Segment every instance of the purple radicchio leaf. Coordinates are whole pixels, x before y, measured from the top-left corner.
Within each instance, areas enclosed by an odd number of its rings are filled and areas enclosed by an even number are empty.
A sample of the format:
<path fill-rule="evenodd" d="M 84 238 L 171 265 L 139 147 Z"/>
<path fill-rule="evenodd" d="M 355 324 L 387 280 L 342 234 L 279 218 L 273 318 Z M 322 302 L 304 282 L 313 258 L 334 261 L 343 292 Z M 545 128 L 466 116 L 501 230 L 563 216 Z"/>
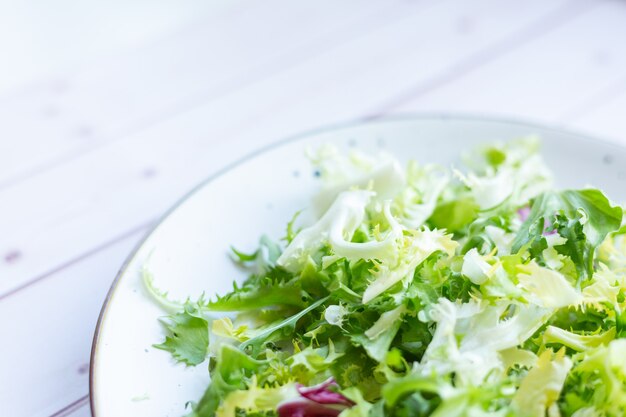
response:
<path fill-rule="evenodd" d="M 297 385 L 297 389 L 301 396 L 315 402 L 322 404 L 340 404 L 348 406 L 354 405 L 354 403 L 340 393 L 335 390 L 339 387 L 333 378 L 330 378 L 323 383 L 310 387 L 305 387 L 299 384 Z"/>
<path fill-rule="evenodd" d="M 337 417 L 342 412 L 344 408 L 334 408 L 327 405 L 317 403 L 304 398 L 300 398 L 284 402 L 278 406 L 278 413 L 279 417 Z"/>
<path fill-rule="evenodd" d="M 278 413 L 279 417 L 336 417 L 345 409 L 355 404 L 336 390 L 338 386 L 332 377 L 326 381 L 316 386 L 308 387 L 298 384 L 296 388 L 301 397 L 284 402 L 278 406 Z"/>

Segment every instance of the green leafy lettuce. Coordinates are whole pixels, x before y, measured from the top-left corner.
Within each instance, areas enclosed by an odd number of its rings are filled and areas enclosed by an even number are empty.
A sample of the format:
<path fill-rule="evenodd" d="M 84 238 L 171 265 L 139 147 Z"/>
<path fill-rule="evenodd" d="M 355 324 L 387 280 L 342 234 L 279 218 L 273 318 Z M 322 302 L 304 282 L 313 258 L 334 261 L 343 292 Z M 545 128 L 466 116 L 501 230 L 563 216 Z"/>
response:
<path fill-rule="evenodd" d="M 234 284 L 230 292 L 213 298 L 183 303 L 170 300 L 147 272 L 143 275 L 147 290 L 172 314 L 164 319 L 166 340 L 158 346 L 184 365 L 199 365 L 207 359 L 211 381 L 200 400 L 191 404 L 191 417 L 285 417 L 289 416 L 392 417 L 557 417 L 618 417 L 626 414 L 626 228 L 622 227 L 622 208 L 613 204 L 599 189 L 554 190 L 551 174 L 541 159 L 539 140 L 531 138 L 487 145 L 465 155 L 466 170 L 410 162 L 405 168 L 390 155 L 346 154 L 329 145 L 309 153 L 319 176 L 319 191 L 306 215 L 290 219 L 280 244 L 264 235 L 252 254 L 233 250 L 233 260 L 249 272 L 248 278 Z"/>

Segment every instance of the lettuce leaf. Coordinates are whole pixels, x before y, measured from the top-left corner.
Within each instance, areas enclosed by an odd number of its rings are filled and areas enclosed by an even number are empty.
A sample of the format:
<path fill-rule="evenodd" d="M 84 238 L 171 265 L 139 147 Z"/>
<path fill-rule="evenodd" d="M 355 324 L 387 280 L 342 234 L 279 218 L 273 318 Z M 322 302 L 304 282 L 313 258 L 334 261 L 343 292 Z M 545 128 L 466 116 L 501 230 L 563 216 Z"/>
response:
<path fill-rule="evenodd" d="M 565 355 L 565 350 L 563 349 L 554 354 L 551 350 L 546 350 L 540 355 L 536 365 L 527 374 L 522 381 L 519 388 L 512 399 L 512 407 L 520 416 L 527 417 L 545 417 L 547 410 L 553 406 L 559 397 L 569 371 L 572 366 L 572 361 L 569 357 Z"/>
<path fill-rule="evenodd" d="M 622 220 L 622 208 L 611 204 L 606 196 L 600 191 L 596 189 L 585 189 L 581 190 L 567 190 L 559 192 L 545 192 L 533 202 L 530 214 L 521 227 L 513 243 L 513 253 L 517 253 L 523 246 L 530 245 L 545 233 L 545 221 L 549 222 L 567 242 L 557 247 L 560 253 L 570 257 L 574 262 L 581 278 L 579 281 L 590 278 L 593 274 L 593 262 L 595 249 L 601 244 L 609 233 L 616 231 L 620 228 Z"/>
<path fill-rule="evenodd" d="M 161 320 L 167 331 L 167 335 L 164 342 L 160 344 L 152 345 L 156 348 L 170 352 L 175 360 L 183 363 L 189 366 L 194 366 L 204 362 L 208 353 L 209 339 L 208 322 L 199 312 L 197 307 L 191 303 L 186 303 L 182 312 L 176 313 Z"/>
<path fill-rule="evenodd" d="M 194 417 L 338 417 L 621 417 L 626 415 L 626 228 L 623 224 L 623 210 L 596 189 L 554 191 L 550 172 L 542 161 L 537 138 L 522 139 L 487 145 L 470 154 L 466 170 L 409 162 L 405 168 L 389 154 L 344 153 L 329 145 L 309 154 L 318 174 L 319 192 L 307 210 L 308 223 L 295 215 L 287 224 L 286 235 L 278 244 L 264 235 L 251 253 L 233 250 L 233 259 L 250 275 L 225 294 L 209 300 L 178 302 L 156 286 L 146 266 L 143 278 L 148 293 L 171 315 L 164 319 L 165 341 L 156 347 L 169 351 L 181 364 L 196 365 L 209 358 L 210 386 L 189 414 Z"/>

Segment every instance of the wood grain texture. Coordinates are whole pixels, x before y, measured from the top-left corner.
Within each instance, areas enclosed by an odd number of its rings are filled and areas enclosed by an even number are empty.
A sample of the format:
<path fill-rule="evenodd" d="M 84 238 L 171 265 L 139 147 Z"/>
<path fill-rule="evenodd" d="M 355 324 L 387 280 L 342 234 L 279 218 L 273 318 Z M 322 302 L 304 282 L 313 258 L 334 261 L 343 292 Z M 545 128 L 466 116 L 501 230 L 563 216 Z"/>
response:
<path fill-rule="evenodd" d="M 78 72 L 45 80 L 42 86 L 10 100 L 0 101 L 0 135 L 14 138 L 0 154 L 0 188 L 33 175 L 110 141 L 121 140 L 129 134 L 205 102 L 214 101 L 246 85 L 279 73 L 284 68 L 306 60 L 333 45 L 343 42 L 424 5 L 423 1 L 402 2 L 395 0 L 385 5 L 371 0 L 336 2 L 329 0 L 318 1 L 286 2 L 282 0 L 270 0 L 262 2 L 249 2 L 246 7 L 223 10 L 172 37 L 125 54 L 116 59 L 94 63 Z"/>
<path fill-rule="evenodd" d="M 621 89 L 625 74 L 626 60 L 622 45 L 614 40 L 626 38 L 626 25 L 621 24 L 626 18 L 626 2 L 607 1 L 595 3 L 594 9 L 571 20 L 515 50 L 502 54 L 495 60 L 475 71 L 471 71 L 442 87 L 409 101 L 396 109 L 400 111 L 448 110 L 477 113 L 487 112 L 508 116 L 528 118 L 551 123 L 560 123 L 572 118 L 578 113 L 592 110 L 598 100 L 594 100 L 602 91 Z"/>
<path fill-rule="evenodd" d="M 28 0 L 16 2 L 5 1 L 0 3 L 0 51 L 3 63 L 0 67 L 0 96 L 38 88 L 37 80 L 48 77 L 52 74 L 67 74 L 75 71 L 89 61 L 110 59 L 143 46 L 169 37 L 192 26 L 197 22 L 222 14 L 231 13 L 244 4 L 246 0 L 215 0 L 208 2 L 201 0 L 187 0 L 178 4 L 167 0 L 111 0 L 99 2 L 78 2 L 74 0 L 57 0 L 53 2 L 37 2 Z"/>
<path fill-rule="evenodd" d="M 68 404 L 61 409 L 57 411 L 49 417 L 66 417 L 70 416 L 74 417 L 85 416 L 89 416 L 91 415 L 89 407 L 89 395 L 87 394 Z"/>
<path fill-rule="evenodd" d="M 212 101 L 90 152 L 12 187 L 0 189 L 0 200 L 12 201 L 6 217 L 0 218 L 0 230 L 6 231 L 0 238 L 0 253 L 19 250 L 23 255 L 19 262 L 0 264 L 0 273 L 12 273 L 11 281 L 0 281 L 0 294 L 10 291 L 55 267 L 60 260 L 70 259 L 159 215 L 187 190 L 207 176 L 241 156 L 282 137 L 320 125 L 359 117 L 398 94 L 417 80 L 426 80 L 438 71 L 455 67 L 460 60 L 490 46 L 494 39 L 514 32 L 562 9 L 567 12 L 566 4 L 577 8 L 577 2 L 555 1 L 547 8 L 539 1 L 526 2 L 523 16 L 496 0 L 478 0 L 474 2 L 439 2 L 414 14 L 404 14 L 392 24 L 371 31 L 368 25 L 361 37 L 337 44 L 323 53 L 267 79 L 242 88 L 217 101 Z M 468 34 L 459 31 L 458 22 L 468 16 L 481 22 L 481 29 Z M 424 40 L 429 36 L 439 40 L 439 48 Z M 64 236 L 64 245 L 52 244 L 59 236 Z M 485 9 L 493 11 L 485 18 L 479 11 Z M 46 204 L 33 204 L 33 195 Z M 379 62 L 371 58 L 377 54 Z"/>
<path fill-rule="evenodd" d="M 609 85 L 604 89 L 600 90 L 588 100 L 577 107 L 574 107 L 569 113 L 565 114 L 563 118 L 567 124 L 575 128 L 580 129 L 594 135 L 599 135 L 620 144 L 626 144 L 626 72 L 622 71 L 625 77 L 618 81 Z"/>
<path fill-rule="evenodd" d="M 0 324 L 3 334 L 10 335 L 14 343 L 4 343 L 0 357 L 0 367 L 4 376 L 0 381 L 0 416 L 36 416 L 46 417 L 52 415 L 86 394 L 88 390 L 88 366 L 91 341 L 102 301 L 121 264 L 143 233 L 138 232 L 76 264 L 68 267 L 51 279 L 42 281 L 35 285 L 0 302 Z"/>

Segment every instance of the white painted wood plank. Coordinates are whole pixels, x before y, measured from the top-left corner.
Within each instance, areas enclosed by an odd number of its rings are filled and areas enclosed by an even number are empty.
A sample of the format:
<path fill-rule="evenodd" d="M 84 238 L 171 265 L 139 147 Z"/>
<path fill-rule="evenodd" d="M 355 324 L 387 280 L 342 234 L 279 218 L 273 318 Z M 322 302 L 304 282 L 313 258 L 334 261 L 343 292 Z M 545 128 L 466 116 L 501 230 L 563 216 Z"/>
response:
<path fill-rule="evenodd" d="M 601 91 L 612 85 L 626 74 L 626 59 L 620 39 L 626 39 L 626 3 L 614 1 L 597 2 L 598 7 L 588 13 L 582 15 L 542 37 L 502 56 L 493 62 L 454 81 L 434 91 L 419 96 L 394 110 L 402 112 L 413 111 L 454 111 L 496 114 L 517 117 L 524 117 L 554 123 L 563 122 L 566 115 Z"/>
<path fill-rule="evenodd" d="M 245 7 L 229 9 L 208 17 L 203 21 L 178 34 L 127 54 L 120 58 L 99 62 L 73 74 L 55 77 L 22 94 L 0 101 L 0 138 L 8 138 L 0 141 L 0 185 L 38 170 L 74 154 L 88 150 L 203 102 L 212 100 L 240 87 L 268 76 L 359 34 L 370 30 L 423 6 L 426 2 L 394 0 L 390 2 L 352 0 L 338 2 L 330 0 L 311 0 L 287 3 L 282 0 L 267 0 L 262 2 L 248 2 Z"/>
<path fill-rule="evenodd" d="M 178 2 L 166 0 L 111 0 L 100 2 L 83 2 L 71 0 L 57 0 L 53 2 L 23 0 L 18 2 L 8 1 L 0 2 L 0 54 L 3 63 L 0 67 L 0 94 L 14 89 L 52 73 L 63 72 L 91 61 L 98 60 L 153 41 L 174 32 L 205 16 L 238 6 L 244 0 L 214 0 L 209 2 L 201 0 L 189 0 Z"/>
<path fill-rule="evenodd" d="M 256 138 L 265 143 L 288 132 L 337 118 L 353 116 L 372 104 L 367 93 L 354 99 L 360 101 L 355 113 L 351 113 L 350 101 L 341 101 L 341 105 L 323 110 L 323 105 L 342 99 L 341 91 L 333 93 L 333 87 L 346 82 L 369 60 L 367 46 L 375 36 L 365 38 L 351 47 L 361 51 L 358 62 L 354 65 L 347 56 L 338 61 L 345 75 L 333 83 L 319 81 L 325 88 L 324 93 L 311 95 L 316 99 L 310 102 L 300 88 L 294 90 L 296 106 L 292 106 L 288 95 L 271 95 L 273 90 L 283 93 L 280 78 L 272 79 L 247 95 L 242 93 L 226 100 L 224 106 L 212 105 L 190 113 L 171 123 L 165 123 L 93 157 L 78 161 L 68 169 L 52 175 L 56 187 L 41 189 L 35 194 L 27 187 L 16 187 L 16 194 L 30 197 L 19 201 L 21 209 L 29 211 L 35 201 L 45 202 L 46 211 L 38 208 L 31 212 L 37 219 L 22 235 L 25 242 L 40 241 L 42 251 L 39 255 L 27 249 L 13 266 L 17 266 L 23 261 L 31 265 L 65 257 L 67 253 L 56 249 L 70 245 L 78 252 L 87 245 L 134 221 L 159 212 L 179 193 L 208 172 L 241 154 L 242 145 L 251 145 Z M 43 298 L 50 300 L 63 299 L 63 303 L 44 304 L 44 309 L 51 311 L 50 322 L 38 323 L 41 318 L 35 314 L 20 323 L 34 323 L 32 331 L 44 340 L 51 336 L 50 331 L 61 331 L 49 323 L 67 323 L 66 335 L 79 342 L 69 346 L 52 342 L 46 357 L 33 369 L 22 371 L 27 376 L 44 375 L 49 385 L 41 385 L 41 397 L 33 402 L 45 411 L 59 409 L 56 399 L 70 402 L 81 395 L 81 377 L 76 375 L 76 369 L 86 357 L 93 324 L 86 318 L 76 324 L 78 312 L 87 317 L 89 308 L 96 310 L 103 295 L 86 294 L 96 286 L 85 278 L 113 274 L 108 269 L 121 261 L 112 259 L 100 265 L 90 261 L 75 267 L 80 271 L 76 275 L 53 277 L 15 295 L 0 304 L 15 308 Z M 320 70 L 333 81 L 330 68 L 339 57 L 334 53 L 305 71 L 299 70 L 293 73 L 303 79 Z M 238 141 L 230 149 L 206 138 L 223 135 L 226 139 Z M 65 291 L 72 288 L 78 302 L 65 299 L 54 291 Z M 384 42 L 378 42 L 378 48 L 384 48 L 398 39 L 386 32 Z M 236 110 L 255 96 L 260 97 L 240 115 Z M 441 32 L 443 36 L 457 36 L 452 26 Z M 441 66 L 455 64 L 446 58 L 436 61 Z M 86 182 L 96 178 L 97 182 L 85 193 Z M 388 74 L 383 72 L 376 85 L 384 84 Z M 410 24 L 406 22 L 397 32 L 399 38 Z M 68 284 L 68 280 L 85 284 L 83 288 Z M 4 271 L 12 275 L 19 270 L 11 267 Z M 445 22 L 453 23 L 459 16 L 455 14 Z M 446 15 L 450 9 L 445 8 L 435 16 Z M 5 311 L 1 317 L 10 317 L 13 311 Z M 87 308 L 82 302 L 91 299 L 91 307 Z M 308 92 L 314 93 L 319 85 L 313 85 Z M 371 99 L 388 98 L 386 93 Z M 426 24 L 428 18 L 414 23 Z M 239 122 L 244 122 L 244 129 L 240 130 Z M 76 173 L 84 174 L 83 178 L 76 177 Z M 269 101 L 275 107 L 267 107 Z"/>
<path fill-rule="evenodd" d="M 575 128 L 580 129 L 605 138 L 621 145 L 626 145 L 626 78 L 612 85 L 606 90 L 599 92 L 597 96 L 582 106 L 567 114 L 563 117 L 563 121 Z"/>
<path fill-rule="evenodd" d="M 363 103 L 352 103 L 348 100 L 342 102 L 341 94 L 333 94 L 326 92 L 306 94 L 302 99 L 313 98 L 305 103 L 290 101 L 288 96 L 270 96 L 273 107 L 263 108 L 264 101 L 258 100 L 241 119 L 230 116 L 239 107 L 246 97 L 244 93 L 228 99 L 226 109 L 221 109 L 217 106 L 208 106 L 181 117 L 175 121 L 158 126 L 145 133 L 133 136 L 130 140 L 132 146 L 121 146 L 99 156 L 107 163 L 91 165 L 97 162 L 95 158 L 77 166 L 54 179 L 68 181 L 73 188 L 80 179 L 74 178 L 77 173 L 86 172 L 92 175 L 95 171 L 98 175 L 113 177 L 103 180 L 100 176 L 96 185 L 102 188 L 83 198 L 87 205 L 85 214 L 79 210 L 61 213 L 69 218 L 78 213 L 78 224 L 67 225 L 63 224 L 56 227 L 56 231 L 45 228 L 33 239 L 45 238 L 46 233 L 57 233 L 69 242 L 83 235 L 85 229 L 96 223 L 97 229 L 91 229 L 89 233 L 108 235 L 107 220 L 102 224 L 103 219 L 112 214 L 113 216 L 124 215 L 123 210 L 139 210 L 135 207 L 138 199 L 147 199 L 146 203 L 147 211 L 159 211 L 152 206 L 156 204 L 170 204 L 165 201 L 201 176 L 203 171 L 208 171 L 207 167 L 196 167 L 186 170 L 190 164 L 197 164 L 215 162 L 211 170 L 224 163 L 221 157 L 226 155 L 229 159 L 241 154 L 241 146 L 251 145 L 257 136 L 264 142 L 269 142 L 282 133 L 336 118 L 343 118 L 351 115 L 349 108 L 351 104 L 361 109 L 371 105 L 374 100 L 368 92 L 357 98 Z M 59 290 L 73 287 L 53 277 L 4 301 L 6 302 L 35 290 L 53 280 L 58 283 L 29 299 L 22 298 L 19 306 L 28 305 L 29 300 L 40 300 L 52 290 Z M 217 149 L 212 157 L 196 158 L 196 153 L 209 152 L 216 146 L 216 142 L 206 141 L 210 135 L 219 135 L 227 140 L 237 140 L 234 145 L 227 149 Z M 64 358 L 58 356 L 58 345 L 54 345 L 51 354 L 53 359 L 66 364 L 69 371 L 79 362 L 74 358 L 82 356 L 70 346 L 72 356 Z M 71 338 L 88 340 L 89 336 L 80 335 L 88 325 L 84 324 L 73 324 Z M 84 269 L 76 280 L 85 280 L 85 276 L 100 270 L 102 266 L 92 264 Z M 254 90 L 255 94 L 263 93 L 277 87 L 279 79 L 263 85 L 259 90 Z M 50 376 L 51 384 L 64 384 L 61 374 L 53 371 L 45 374 Z M 62 192 L 64 198 L 82 194 L 85 190 L 82 186 L 70 189 L 71 193 Z M 38 185 L 42 188 L 25 188 L 26 192 L 41 191 L 56 184 L 52 182 Z M 136 179 L 146 177 L 146 182 L 155 181 L 155 185 L 148 189 Z M 320 110 L 321 105 L 335 102 L 340 99 L 338 106 L 331 107 L 324 112 Z M 116 175 L 111 164 L 120 164 L 124 175 Z M 113 205 L 107 198 L 118 191 L 120 199 Z M 31 198 L 20 201 L 26 209 L 38 194 L 34 194 Z M 337 84 L 319 82 L 328 89 L 332 89 Z M 146 159 L 137 158 L 136 153 L 149 153 Z M 96 208 L 90 213 L 94 198 L 96 205 L 105 205 L 101 208 Z M 30 252 L 24 252 L 24 260 L 32 261 Z M 52 311 L 63 307 L 58 305 L 46 306 Z M 76 398 L 69 395 L 60 394 L 70 402 Z M 2 310 L 3 301 L 0 305 L 0 317 L 8 317 Z M 69 312 L 73 309 L 72 303 L 64 302 Z M 56 243 L 49 238 L 45 243 L 51 247 Z M 32 315 L 29 321 L 41 320 L 39 316 Z M 89 290 L 77 288 L 76 295 Z M 68 317 L 62 311 L 56 319 Z M 51 190 L 49 194 L 54 202 L 55 191 Z M 106 266 L 110 262 L 120 263 L 112 259 L 102 264 Z M 223 123 L 218 123 L 214 119 L 225 118 Z M 358 92 L 359 83 L 355 81 L 354 88 Z M 244 121 L 244 128 L 240 130 L 238 124 Z M 163 176 L 172 175 L 170 179 L 163 180 Z M 86 311 L 86 307 L 82 306 L 77 311 Z M 173 138 L 184 137 L 177 143 Z M 175 160 L 167 163 L 169 155 Z M 76 376 L 69 376 L 67 380 L 73 380 Z M 43 362 L 38 364 L 41 373 Z M 98 304 L 93 296 L 94 307 Z M 209 122 L 210 127 L 201 127 Z M 80 390 L 76 389 L 76 394 L 81 395 Z M 382 79 L 375 85 L 382 85 Z M 129 217 L 138 213 L 128 213 Z M 135 165 L 138 161 L 145 164 Z M 59 408 L 49 407 L 53 411 Z M 142 211 L 139 217 L 146 214 Z M 323 66 L 311 69 L 325 68 Z M 153 145 L 159 149 L 153 150 Z M 50 256 L 55 256 L 51 250 Z"/>
<path fill-rule="evenodd" d="M 72 416 L 76 417 L 81 416 L 91 416 L 89 401 L 89 393 L 83 396 L 68 404 L 61 409 L 48 416 L 49 417 L 67 417 Z"/>
<path fill-rule="evenodd" d="M 341 119 L 357 117 L 400 91 L 405 86 L 396 80 L 412 76 L 412 83 L 431 74 L 429 68 L 444 69 L 455 65 L 459 60 L 491 44 L 493 39 L 506 35 L 550 14 L 565 2 L 551 2 L 548 10 L 542 1 L 524 2 L 528 14 L 512 13 L 497 0 L 481 0 L 470 3 L 438 3 L 425 13 L 420 13 L 366 35 L 282 74 L 196 109 L 91 153 L 13 188 L 0 191 L 0 201 L 9 202 L 0 221 L 0 252 L 10 256 L 19 251 L 21 259 L 0 264 L 0 276 L 9 276 L 0 282 L 0 293 L 16 287 L 51 268 L 161 213 L 184 191 L 203 178 L 244 154 L 290 133 Z M 459 34 L 456 22 L 468 16 L 482 22 L 481 29 L 467 35 Z M 432 44 L 424 40 L 429 34 L 448 47 L 432 48 Z M 497 18 L 481 18 L 483 10 L 499 11 Z M 475 43 L 461 40 L 466 36 L 474 37 Z M 391 68 L 397 68 L 395 78 Z"/>
<path fill-rule="evenodd" d="M 125 199 L 125 204 L 128 204 L 128 198 L 136 198 L 136 191 L 142 192 L 141 187 L 135 188 L 136 184 L 126 190 L 126 181 L 132 177 L 127 174 L 134 172 L 140 176 L 145 165 L 135 165 L 137 153 L 151 153 L 146 161 L 151 161 L 152 157 L 159 156 L 155 159 L 168 159 L 164 157 L 170 155 L 177 159 L 174 164 L 168 166 L 171 170 L 171 174 L 173 178 L 179 172 L 184 172 L 183 168 L 188 164 L 190 159 L 193 155 L 189 151 L 181 150 L 180 146 L 186 145 L 191 148 L 196 144 L 196 151 L 202 151 L 202 149 L 211 149 L 212 144 L 205 141 L 206 135 L 213 133 L 222 131 L 231 133 L 226 137 L 233 138 L 233 133 L 237 133 L 237 119 L 228 119 L 226 124 L 218 124 L 210 127 L 217 130 L 206 130 L 196 131 L 205 121 L 207 109 L 203 109 L 202 111 L 194 112 L 176 123 L 167 124 L 156 128 L 143 136 L 142 146 L 148 145 L 148 149 L 143 149 L 136 147 L 121 147 L 100 156 L 106 161 L 106 165 L 110 169 L 111 163 L 121 163 L 125 169 L 131 168 L 130 172 L 126 172 L 125 175 L 105 181 L 105 187 L 109 192 L 113 189 L 122 189 L 122 198 Z M 309 123 L 313 124 L 318 123 L 324 118 L 332 118 L 333 112 L 338 109 L 330 109 L 329 114 L 317 114 L 318 119 L 314 118 L 309 118 L 308 114 L 312 110 L 316 110 L 319 104 L 315 103 L 300 104 L 294 109 L 288 109 L 286 105 L 280 105 L 276 108 L 283 111 L 280 117 L 271 118 L 267 121 L 260 120 L 261 124 L 252 129 L 247 129 L 245 135 L 239 139 L 241 144 L 245 137 L 252 141 L 257 134 L 265 137 L 265 141 L 273 140 L 273 134 L 283 129 L 295 129 L 301 124 Z M 211 160 L 218 161 L 221 155 L 228 154 L 231 158 L 240 153 L 242 149 L 232 149 L 225 151 L 220 150 L 218 154 Z M 155 152 L 152 151 L 150 146 L 156 141 L 162 140 L 161 138 L 167 139 L 168 146 Z M 73 232 L 68 228 L 61 226 L 56 231 L 64 236 L 68 236 L 67 232 L 70 231 L 69 235 L 79 236 L 78 229 Z M 209 108 L 211 114 L 218 116 L 229 114 L 234 108 L 229 106 L 223 113 L 218 112 L 216 108 Z M 172 142 L 172 137 L 177 137 L 176 134 L 183 134 L 183 137 L 190 137 L 194 140 L 188 140 L 181 143 Z M 158 184 L 161 187 L 180 190 L 180 187 L 173 187 L 177 184 L 167 184 L 167 182 L 162 182 Z M 283 119 L 286 115 L 289 119 L 293 116 L 297 116 L 295 124 L 285 124 Z M 231 106 L 239 106 L 244 97 L 236 98 L 231 102 Z M 111 207 L 107 206 L 104 211 L 98 214 L 108 217 L 111 213 Z M 143 174 L 148 174 L 148 177 L 155 174 L 154 167 L 147 166 L 151 169 L 143 171 Z M 256 121 L 253 114 L 247 114 L 246 122 L 253 123 Z M 85 172 L 90 172 L 85 170 L 95 159 L 90 161 L 87 165 L 79 165 L 78 169 Z M 191 181 L 190 177 L 198 176 L 199 168 L 198 171 L 183 181 Z M 270 89 L 277 84 L 268 83 L 264 88 Z M 121 206 L 113 207 L 113 211 L 123 211 Z M 159 196 L 164 200 L 171 198 L 162 194 Z M 260 109 L 263 102 L 258 102 L 256 110 Z M 105 169 L 102 173 L 106 175 L 111 174 Z M 101 196 L 95 200 L 104 200 L 105 196 Z M 59 284 L 58 288 L 65 288 L 68 286 Z M 102 165 L 90 168 L 101 169 Z M 343 117 L 345 114 L 341 112 L 337 116 Z M 88 195 L 86 201 L 93 200 Z M 336 96 L 331 96 L 327 98 L 336 98 Z M 186 171 L 183 175 L 190 175 Z M 103 228 L 100 232 L 107 231 Z M 157 192 L 158 188 L 151 192 Z M 80 227 L 84 227 L 84 221 Z M 71 212 L 68 216 L 72 217 Z M 251 111 L 256 109 L 252 107 Z M 271 112 L 272 108 L 267 111 Z M 73 334 L 77 335 L 78 331 Z M 153 200 L 151 204 L 155 204 Z M 125 215 L 128 213 L 120 213 Z M 72 363 L 70 359 L 70 367 Z"/>
<path fill-rule="evenodd" d="M 121 264 L 143 233 L 138 232 L 91 257 L 5 300 L 0 303 L 0 327 L 4 335 L 10 335 L 11 343 L 3 343 L 0 367 L 2 374 L 0 381 L 0 415 L 15 417 L 48 417 L 88 393 L 88 368 L 91 340 L 102 302 L 115 275 Z"/>
<path fill-rule="evenodd" d="M 271 104 L 283 104 L 293 99 L 289 92 L 298 88 L 303 78 L 308 81 L 307 99 L 314 103 L 324 103 L 324 111 L 329 110 L 335 115 L 347 114 L 351 110 L 358 108 L 358 114 L 376 113 L 378 107 L 417 84 L 429 82 L 440 73 L 454 70 L 462 63 L 488 51 L 504 39 L 512 37 L 539 22 L 547 22 L 556 26 L 560 23 L 560 16 L 571 10 L 584 11 L 585 4 L 581 2 L 553 2 L 549 3 L 534 1 L 519 3 L 480 1 L 463 2 L 448 2 L 429 10 L 426 15 L 407 18 L 381 30 L 337 48 L 308 62 L 304 69 L 285 74 L 281 82 L 283 96 Z M 267 88 L 271 83 L 259 84 L 259 94 L 277 94 Z M 259 119 L 265 119 L 272 114 L 255 112 Z M 273 106 L 266 111 L 274 112 Z"/>

